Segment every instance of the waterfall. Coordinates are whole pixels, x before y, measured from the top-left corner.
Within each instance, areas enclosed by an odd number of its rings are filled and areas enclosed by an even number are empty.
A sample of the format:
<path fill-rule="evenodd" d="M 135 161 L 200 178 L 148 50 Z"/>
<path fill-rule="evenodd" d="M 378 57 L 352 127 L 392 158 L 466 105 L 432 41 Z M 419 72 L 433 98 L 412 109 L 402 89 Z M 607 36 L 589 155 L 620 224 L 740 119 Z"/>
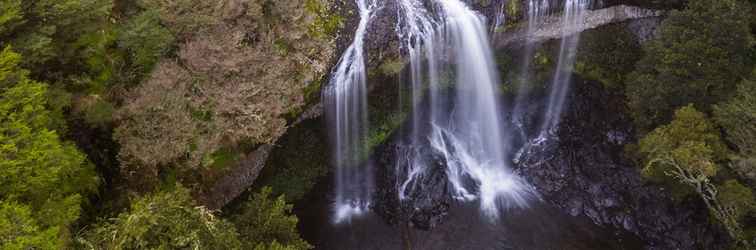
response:
<path fill-rule="evenodd" d="M 405 149 L 397 155 L 395 170 L 396 186 L 399 201 L 411 203 L 412 197 L 420 194 L 430 197 L 423 183 L 431 179 L 439 166 L 444 168 L 449 196 L 460 201 L 477 201 L 483 213 L 493 220 L 498 218 L 502 209 L 510 207 L 527 207 L 529 200 L 538 194 L 511 169 L 513 159 L 512 139 L 515 135 L 526 139 L 522 113 L 527 104 L 528 89 L 521 84 L 513 109 L 512 122 L 519 130 L 508 128 L 503 120 L 502 103 L 498 100 L 500 80 L 494 62 L 485 18 L 474 11 L 462 0 L 392 0 L 397 2 L 398 15 L 396 29 L 402 51 L 409 56 L 408 74 L 411 93 L 412 112 Z M 324 93 L 326 117 L 329 124 L 334 151 L 335 181 L 334 222 L 341 222 L 366 211 L 370 205 L 373 180 L 370 164 L 365 163 L 368 148 L 365 143 L 368 126 L 366 69 L 363 44 L 368 25 L 373 18 L 381 0 L 355 0 L 359 9 L 360 20 L 352 43 L 343 54 Z M 578 34 L 562 38 L 557 69 L 554 75 L 538 138 L 540 140 L 557 127 L 570 83 L 570 73 L 579 39 Z M 540 20 L 561 5 L 555 0 L 529 0 L 527 9 L 528 34 L 535 33 Z M 590 4 L 590 0 L 567 0 L 564 4 L 563 32 L 567 32 L 581 23 L 584 11 Z M 532 43 L 525 46 L 522 74 L 524 82 L 532 81 L 529 70 L 534 49 Z M 503 4 L 495 16 L 495 27 L 503 25 Z"/>
<path fill-rule="evenodd" d="M 528 0 L 527 5 L 527 26 L 525 43 L 523 51 L 523 57 L 519 74 L 521 78 L 517 80 L 520 82 L 518 88 L 514 108 L 512 112 L 512 122 L 517 128 L 520 138 L 526 139 L 528 136 L 525 128 L 524 115 L 524 110 L 528 105 L 527 101 L 530 93 L 530 86 L 532 81 L 531 66 L 534 53 L 534 44 L 531 43 L 529 38 L 534 35 L 537 30 L 538 26 L 543 18 L 550 14 L 554 5 L 553 0 Z"/>
<path fill-rule="evenodd" d="M 505 158 L 510 149 L 501 120 L 500 102 L 497 97 L 499 80 L 495 67 L 484 18 L 472 10 L 464 3 L 458 0 L 433 0 L 428 7 L 419 0 L 400 0 L 403 24 L 399 30 L 404 38 L 404 47 L 409 51 L 412 77 L 413 99 L 420 98 L 427 94 L 430 101 L 428 119 L 423 121 L 413 120 L 412 144 L 417 151 L 428 143 L 435 153 L 443 158 L 452 195 L 460 201 L 478 200 L 484 214 L 493 219 L 497 218 L 502 208 L 513 206 L 525 207 L 532 192 L 531 188 L 510 170 L 510 161 Z M 423 188 L 420 181 L 431 163 L 417 153 L 409 159 L 409 168 L 397 170 L 406 172 L 407 178 L 399 188 L 400 200 L 410 191 Z M 441 69 L 452 71 L 454 90 L 450 90 L 441 80 Z M 431 16 L 429 7 L 435 8 L 436 16 Z M 444 99 L 451 91 L 451 100 Z"/>
<path fill-rule="evenodd" d="M 491 31 L 490 31 L 493 35 L 497 30 L 498 29 L 504 26 L 506 22 L 506 16 L 505 9 L 507 2 L 508 1 L 502 1 L 501 3 L 494 14 L 494 21 L 492 26 L 491 24 Z"/>
<path fill-rule="evenodd" d="M 402 42 L 402 48 L 407 51 L 410 58 L 409 70 L 412 93 L 412 106 L 415 107 L 419 104 L 424 96 L 425 89 L 424 76 L 427 74 L 429 82 L 438 82 L 438 65 L 436 55 L 436 21 L 431 17 L 430 13 L 419 0 L 399 0 L 399 11 L 404 15 L 399 15 L 396 31 Z M 411 166 L 406 174 L 409 177 L 405 180 L 399 180 L 398 183 L 402 183 L 398 188 L 399 197 L 402 201 L 406 198 L 405 194 L 410 185 L 416 184 L 417 177 L 425 171 L 425 164 L 416 158 L 410 158 L 408 165 Z M 421 139 L 421 132 L 418 131 L 421 126 L 422 118 L 418 112 L 418 108 L 412 108 L 412 120 L 411 145 L 417 145 Z M 431 99 L 437 101 L 437 97 Z M 435 105 L 432 101 L 431 106 Z"/>
<path fill-rule="evenodd" d="M 571 31 L 577 29 L 583 20 L 584 13 L 591 4 L 591 0 L 566 0 L 564 7 L 563 16 L 562 31 L 564 35 L 561 41 L 557 68 L 550 86 L 551 90 L 540 131 L 539 136 L 541 140 L 552 134 L 559 124 L 565 103 L 565 99 L 571 83 L 571 77 L 572 67 L 574 66 L 577 46 L 580 38 L 580 33 L 569 35 Z"/>
<path fill-rule="evenodd" d="M 365 212 L 369 205 L 371 192 L 373 188 L 373 179 L 370 167 L 363 162 L 367 150 L 365 142 L 368 126 L 366 69 L 363 44 L 367 27 L 377 8 L 377 3 L 373 0 L 356 0 L 360 19 L 352 44 L 346 50 L 340 59 L 337 67 L 332 73 L 329 83 L 323 93 L 324 106 L 330 134 L 334 150 L 333 162 L 336 166 L 335 181 L 334 222 L 338 223 Z"/>

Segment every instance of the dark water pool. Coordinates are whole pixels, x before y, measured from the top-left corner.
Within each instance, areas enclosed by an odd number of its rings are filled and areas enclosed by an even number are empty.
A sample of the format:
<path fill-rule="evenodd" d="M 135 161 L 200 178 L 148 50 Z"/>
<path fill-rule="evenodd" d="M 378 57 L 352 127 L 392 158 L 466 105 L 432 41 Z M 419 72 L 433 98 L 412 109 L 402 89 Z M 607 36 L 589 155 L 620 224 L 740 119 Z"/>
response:
<path fill-rule="evenodd" d="M 334 225 L 330 222 L 330 202 L 332 196 L 329 181 L 320 182 L 308 199 L 297 204 L 295 211 L 300 219 L 299 228 L 304 238 L 318 249 L 327 250 L 354 249 L 476 249 L 484 250 L 491 249 L 561 249 L 569 250 L 642 249 L 644 245 L 638 239 L 624 232 L 597 226 L 584 217 L 572 217 L 542 202 L 535 204 L 529 208 L 506 211 L 497 223 L 492 223 L 480 216 L 476 203 L 453 205 L 448 215 L 442 224 L 428 231 L 413 229 L 406 225 L 389 225 L 380 217 L 374 214 L 367 214 L 359 218 L 355 218 L 349 223 Z"/>

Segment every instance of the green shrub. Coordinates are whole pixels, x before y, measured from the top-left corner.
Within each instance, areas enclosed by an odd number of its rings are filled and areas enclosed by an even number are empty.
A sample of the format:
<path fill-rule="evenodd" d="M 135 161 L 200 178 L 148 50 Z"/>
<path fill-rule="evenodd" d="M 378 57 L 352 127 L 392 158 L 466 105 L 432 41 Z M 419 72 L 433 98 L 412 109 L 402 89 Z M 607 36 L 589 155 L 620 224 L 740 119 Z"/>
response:
<path fill-rule="evenodd" d="M 299 237 L 296 226 L 298 221 L 295 215 L 290 215 L 292 206 L 287 204 L 283 196 L 273 199 L 270 196 L 272 192 L 269 187 L 263 187 L 260 192 L 254 194 L 252 198 L 243 204 L 240 213 L 233 216 L 232 220 L 239 232 L 242 240 L 244 249 L 311 249 L 310 245 Z"/>
<path fill-rule="evenodd" d="M 635 64 L 643 54 L 641 47 L 634 36 L 628 30 L 625 24 L 612 24 L 598 29 L 585 31 L 581 35 L 579 47 L 576 60 L 575 71 L 584 77 L 600 81 L 606 87 L 610 89 L 623 89 L 626 75 L 634 69 Z"/>
<path fill-rule="evenodd" d="M 670 121 L 673 111 L 680 107 L 692 103 L 698 108 L 704 111 L 710 111 L 710 106 L 727 98 L 735 89 L 735 84 L 746 74 L 750 72 L 748 56 L 752 42 L 749 24 L 750 5 L 740 0 L 723 0 L 719 1 L 701 0 L 691 0 L 684 11 L 672 11 L 670 15 L 661 25 L 658 37 L 650 42 L 644 47 L 645 55 L 638 63 L 635 71 L 628 76 L 626 94 L 632 117 L 641 132 L 646 132 L 656 126 Z"/>
<path fill-rule="evenodd" d="M 65 247 L 69 226 L 79 218 L 81 207 L 87 196 L 96 193 L 99 179 L 94 169 L 83 153 L 79 152 L 75 146 L 62 140 L 55 129 L 60 126 L 62 116 L 49 108 L 47 85 L 30 80 L 16 64 L 7 60 L 0 60 L 5 61 L 0 74 L 0 79 L 8 88 L 0 90 L 0 195 L 2 199 L 4 216 L 9 222 L 0 223 L 4 231 L 16 231 L 20 234 L 0 240 L 10 240 L 9 248 L 29 246 L 44 248 L 43 245 L 52 244 L 60 248 Z M 51 238 L 50 234 L 62 240 L 38 245 L 45 241 L 36 238 L 38 233 L 45 234 L 44 238 Z M 0 52 L 0 59 L 13 57 L 9 48 Z M 20 219 L 14 222 L 11 217 Z"/>
<path fill-rule="evenodd" d="M 233 225 L 218 217 L 211 212 L 202 207 L 198 207 L 190 196 L 188 190 L 180 186 L 176 186 L 173 191 L 163 191 L 143 197 L 134 202 L 129 211 L 121 213 L 117 217 L 102 222 L 79 238 L 81 248 L 94 249 L 241 249 L 241 243 L 238 238 L 238 234 Z"/>

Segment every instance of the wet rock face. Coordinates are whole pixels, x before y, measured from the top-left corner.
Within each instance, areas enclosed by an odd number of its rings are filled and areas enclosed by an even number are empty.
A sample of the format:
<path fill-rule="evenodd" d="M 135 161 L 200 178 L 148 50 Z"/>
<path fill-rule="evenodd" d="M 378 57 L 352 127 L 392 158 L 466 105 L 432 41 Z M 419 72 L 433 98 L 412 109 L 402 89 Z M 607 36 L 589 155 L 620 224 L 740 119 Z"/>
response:
<path fill-rule="evenodd" d="M 427 147 L 420 149 L 412 148 L 405 145 L 391 143 L 379 149 L 381 153 L 377 161 L 378 166 L 382 166 L 377 177 L 379 187 L 376 197 L 378 201 L 373 209 L 393 224 L 403 224 L 407 223 L 416 228 L 427 230 L 438 225 L 448 213 L 452 198 L 448 185 L 444 162 Z M 424 158 L 425 162 L 431 163 L 429 173 L 421 177 L 415 182 L 407 183 L 409 187 L 401 199 L 399 193 L 400 186 L 405 185 L 403 181 L 408 178 L 406 174 L 410 163 L 407 159 L 411 159 L 415 157 Z"/>
<path fill-rule="evenodd" d="M 569 108 L 564 115 L 556 137 L 542 144 L 529 146 L 517 170 L 536 188 L 545 200 L 574 216 L 588 216 L 595 224 L 610 226 L 632 232 L 647 242 L 650 249 L 722 249 L 725 237 L 721 229 L 709 224 L 706 209 L 694 201 L 682 205 L 674 204 L 669 196 L 657 187 L 643 183 L 638 169 L 622 157 L 624 144 L 630 143 L 633 134 L 630 120 L 623 116 L 621 97 L 612 96 L 595 83 L 576 80 L 569 98 Z"/>
<path fill-rule="evenodd" d="M 530 145 L 521 139 L 516 147 L 522 146 L 521 156 L 516 159 L 515 170 L 537 189 L 543 200 L 561 209 L 563 213 L 578 217 L 587 217 L 595 224 L 626 231 L 636 235 L 644 241 L 649 249 L 720 249 L 724 247 L 726 236 L 721 229 L 708 223 L 706 209 L 695 200 L 682 204 L 675 204 L 665 191 L 644 182 L 634 165 L 623 157 L 624 145 L 634 142 L 631 121 L 623 115 L 623 98 L 611 94 L 601 87 L 600 83 L 588 81 L 575 77 L 562 122 L 555 135 L 548 141 Z M 444 223 L 451 207 L 457 202 L 451 195 L 443 161 L 429 149 L 406 147 L 399 130 L 388 143 L 378 148 L 374 158 L 377 171 L 377 191 L 373 209 L 391 224 L 406 224 L 418 229 L 430 229 Z M 405 199 L 399 200 L 398 188 L 406 178 L 406 160 L 418 154 L 433 163 L 424 179 L 408 185 L 421 185 L 423 192 L 412 191 L 405 193 Z M 541 115 L 538 97 L 534 97 L 531 106 L 526 112 L 525 124 L 536 124 Z M 537 134 L 530 127 L 525 134 Z"/>

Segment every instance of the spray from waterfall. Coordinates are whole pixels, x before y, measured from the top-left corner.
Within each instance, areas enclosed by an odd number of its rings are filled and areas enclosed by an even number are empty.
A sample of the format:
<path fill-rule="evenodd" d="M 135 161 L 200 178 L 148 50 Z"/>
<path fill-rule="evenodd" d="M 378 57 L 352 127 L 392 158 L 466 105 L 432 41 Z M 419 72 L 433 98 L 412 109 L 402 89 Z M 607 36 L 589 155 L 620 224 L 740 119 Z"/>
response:
<path fill-rule="evenodd" d="M 346 50 L 340 59 L 337 67 L 332 73 L 329 83 L 323 93 L 323 97 L 326 116 L 329 126 L 334 152 L 333 162 L 336 166 L 335 177 L 335 189 L 334 214 L 333 221 L 337 223 L 347 220 L 353 216 L 366 212 L 370 202 L 373 185 L 373 179 L 370 167 L 363 162 L 366 146 L 366 137 L 368 126 L 366 69 L 364 54 L 364 38 L 369 22 L 373 17 L 378 3 L 374 0 L 355 0 L 359 11 L 360 20 L 352 43 Z"/>
<path fill-rule="evenodd" d="M 560 47 L 558 63 L 557 68 L 552 81 L 551 90 L 540 131 L 539 139 L 543 139 L 554 133 L 560 122 L 562 112 L 564 108 L 566 96 L 571 83 L 571 74 L 575 61 L 577 47 L 580 37 L 579 33 L 568 35 L 571 30 L 576 30 L 583 20 L 584 14 L 591 4 L 592 0 L 566 0 L 564 7 L 562 28 L 563 36 Z"/>

